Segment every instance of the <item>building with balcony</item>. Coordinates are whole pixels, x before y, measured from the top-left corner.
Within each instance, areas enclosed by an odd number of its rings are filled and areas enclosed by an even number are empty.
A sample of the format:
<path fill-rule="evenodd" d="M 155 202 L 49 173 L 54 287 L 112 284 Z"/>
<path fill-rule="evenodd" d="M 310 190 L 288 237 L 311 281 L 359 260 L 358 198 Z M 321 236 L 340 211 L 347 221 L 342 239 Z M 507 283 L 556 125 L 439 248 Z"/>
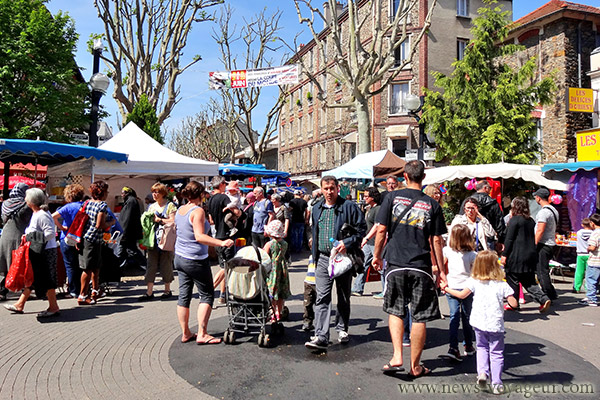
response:
<path fill-rule="evenodd" d="M 409 116 L 403 101 L 407 94 L 421 95 L 423 87 L 431 88 L 435 85 L 431 72 L 435 70 L 449 75 L 452 71 L 452 62 L 462 57 L 465 48 L 471 37 L 470 30 L 473 19 L 477 16 L 477 10 L 484 5 L 481 0 L 438 0 L 431 22 L 431 27 L 418 45 L 418 50 L 413 59 L 384 91 L 370 99 L 369 110 L 371 121 L 371 147 L 373 151 L 387 149 L 402 157 L 406 157 L 408 150 L 416 150 L 418 146 L 418 127 L 414 118 Z M 322 172 L 336 167 L 352 159 L 356 155 L 357 126 L 356 116 L 350 109 L 332 108 L 325 107 L 317 98 L 314 84 L 304 75 L 299 84 L 291 89 L 279 122 L 279 169 L 291 172 L 293 180 L 300 181 L 318 178 Z M 328 39 L 330 32 L 327 27 L 318 34 L 325 46 L 326 59 L 322 58 L 314 40 L 300 47 L 290 62 L 295 62 L 301 57 L 304 64 L 319 81 L 329 104 L 340 103 L 350 96 L 350 92 L 329 75 L 322 73 L 325 65 L 329 68 L 336 68 L 332 63 L 334 42 Z M 409 16 L 407 30 L 410 36 L 394 54 L 398 65 L 408 56 L 412 45 L 411 40 L 422 28 L 430 5 L 428 0 L 420 0 Z M 399 0 L 380 0 L 385 13 L 392 18 L 399 4 Z M 338 3 L 338 23 L 342 32 L 348 27 L 348 16 L 342 5 Z M 499 1 L 505 10 L 512 11 L 512 1 Z M 359 6 L 364 6 L 368 1 L 359 1 Z M 368 42 L 370 38 L 363 35 L 363 41 Z M 324 15 L 331 15 L 326 9 Z"/>

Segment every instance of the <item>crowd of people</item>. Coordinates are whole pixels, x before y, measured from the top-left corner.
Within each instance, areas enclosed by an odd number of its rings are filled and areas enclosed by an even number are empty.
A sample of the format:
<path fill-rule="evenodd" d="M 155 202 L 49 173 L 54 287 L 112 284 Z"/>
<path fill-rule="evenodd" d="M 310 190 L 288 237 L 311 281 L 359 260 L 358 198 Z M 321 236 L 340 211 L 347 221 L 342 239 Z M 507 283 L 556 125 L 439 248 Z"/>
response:
<path fill-rule="evenodd" d="M 103 180 L 92 183 L 87 197 L 82 186 L 74 183 L 65 189 L 66 204 L 50 215 L 44 192 L 17 183 L 2 206 L 3 231 L 0 240 L 0 301 L 6 300 L 4 281 L 11 263 L 11 252 L 26 241 L 30 242 L 30 258 L 34 276 L 34 285 L 23 289 L 18 300 L 4 308 L 13 313 L 22 315 L 31 291 L 48 300 L 48 308 L 38 314 L 38 318 L 57 317 L 60 313 L 55 290 L 61 285 L 57 276 L 57 260 L 63 260 L 66 272 L 66 297 L 73 297 L 81 307 L 95 304 L 104 294 L 99 280 L 107 263 L 116 263 L 120 269 L 132 264 L 144 267 L 146 290 L 138 301 L 154 301 L 156 276 L 159 272 L 164 287 L 160 299 L 173 297 L 171 285 L 177 271 L 178 287 L 177 315 L 182 330 L 181 341 L 216 345 L 222 340 L 209 334 L 207 328 L 217 292 L 221 303 L 225 303 L 225 265 L 235 254 L 235 243 L 256 245 L 270 255 L 273 267 L 266 282 L 272 304 L 271 323 L 285 319 L 285 300 L 291 296 L 289 270 L 292 254 L 311 248 L 304 286 L 303 330 L 312 333 L 304 346 L 312 350 L 325 351 L 329 348 L 333 285 L 337 294 L 334 328 L 341 345 L 350 342 L 351 296 L 363 296 L 369 268 L 379 272 L 382 290 L 373 297 L 383 299 L 383 309 L 387 314 L 393 354 L 382 370 L 386 375 L 405 370 L 402 351 L 410 346 L 410 365 L 406 368 L 413 378 L 431 373 L 420 361 L 426 337 L 426 323 L 441 318 L 438 298 L 443 292 L 449 305 L 448 358 L 458 361 L 476 354 L 479 385 L 490 380 L 494 393 L 501 393 L 504 343 L 503 311 L 518 311 L 523 288 L 538 303 L 540 312 L 547 312 L 558 295 L 549 276 L 559 215 L 549 201 L 550 192 L 542 187 L 532 194 L 540 209 L 535 220 L 530 216 L 529 202 L 523 196 L 512 199 L 509 215 L 505 216 L 497 201 L 490 197 L 491 185 L 484 179 L 477 184 L 477 192 L 463 201 L 460 212 L 447 224 L 442 211 L 442 193 L 436 185 L 421 187 L 426 172 L 422 163 L 415 160 L 405 165 L 402 188 L 396 176 L 388 176 L 383 194 L 375 186 L 365 190 L 363 208 L 355 201 L 340 196 L 340 184 L 334 176 L 322 177 L 319 188 L 309 196 L 297 190 L 291 199 L 276 193 L 268 193 L 259 185 L 243 197 L 239 183 L 215 176 L 210 194 L 201 183 L 190 181 L 175 199 L 169 199 L 166 185 L 158 182 L 151 187 L 151 203 L 146 209 L 132 188 L 122 187 L 123 206 L 117 219 L 106 203 L 109 187 Z M 600 215 L 595 214 L 583 221 L 583 228 L 578 234 L 578 254 L 574 290 L 580 291 L 585 281 L 587 296 L 581 304 L 597 306 L 596 294 L 600 270 Z M 342 254 L 351 260 L 352 268 L 332 278 L 330 267 L 335 254 Z M 199 293 L 198 330 L 195 334 L 188 327 L 194 285 Z M 104 244 L 106 232 L 121 231 L 118 249 L 107 253 Z M 85 214 L 87 221 L 78 241 L 68 234 L 79 214 Z M 213 278 L 209 259 L 209 248 L 214 246 L 220 268 Z M 462 324 L 463 352 L 459 348 L 459 329 Z"/>

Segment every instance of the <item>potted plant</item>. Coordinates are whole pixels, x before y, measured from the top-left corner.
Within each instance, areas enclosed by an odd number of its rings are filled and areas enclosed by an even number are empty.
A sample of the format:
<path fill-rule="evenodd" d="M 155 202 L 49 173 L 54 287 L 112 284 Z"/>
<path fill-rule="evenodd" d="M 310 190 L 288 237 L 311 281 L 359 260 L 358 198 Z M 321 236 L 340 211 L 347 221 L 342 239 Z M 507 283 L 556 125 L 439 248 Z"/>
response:
<path fill-rule="evenodd" d="M 313 101 L 313 97 L 311 93 L 312 92 L 307 92 L 307 96 L 306 94 L 307 100 L 311 103 Z"/>
<path fill-rule="evenodd" d="M 300 107 L 302 106 L 302 103 L 300 99 L 297 99 L 296 104 L 299 108 Z"/>

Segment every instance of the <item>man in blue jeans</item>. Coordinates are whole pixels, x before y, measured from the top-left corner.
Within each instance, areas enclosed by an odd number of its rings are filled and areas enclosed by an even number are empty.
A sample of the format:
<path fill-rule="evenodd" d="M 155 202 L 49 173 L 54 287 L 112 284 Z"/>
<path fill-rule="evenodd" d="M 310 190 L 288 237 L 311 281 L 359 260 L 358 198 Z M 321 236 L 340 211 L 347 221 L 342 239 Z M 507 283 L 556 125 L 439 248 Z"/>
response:
<path fill-rule="evenodd" d="M 337 293 L 337 308 L 335 325 L 338 332 L 338 342 L 343 344 L 349 341 L 348 329 L 350 316 L 350 297 L 353 268 L 335 278 L 330 278 L 328 270 L 329 260 L 334 241 L 339 241 L 336 248 L 338 252 L 345 253 L 353 248 L 358 249 L 360 242 L 366 231 L 366 225 L 363 214 L 354 202 L 346 200 L 339 196 L 339 184 L 336 178 L 332 176 L 324 176 L 321 180 L 321 189 L 324 199 L 315 204 L 312 211 L 312 253 L 316 266 L 316 288 L 317 296 L 315 304 L 315 335 L 305 344 L 306 348 L 326 351 L 329 343 L 329 329 L 331 312 L 332 288 L 335 281 Z M 354 227 L 356 232 L 352 235 L 344 239 L 337 236 L 345 223 Z"/>

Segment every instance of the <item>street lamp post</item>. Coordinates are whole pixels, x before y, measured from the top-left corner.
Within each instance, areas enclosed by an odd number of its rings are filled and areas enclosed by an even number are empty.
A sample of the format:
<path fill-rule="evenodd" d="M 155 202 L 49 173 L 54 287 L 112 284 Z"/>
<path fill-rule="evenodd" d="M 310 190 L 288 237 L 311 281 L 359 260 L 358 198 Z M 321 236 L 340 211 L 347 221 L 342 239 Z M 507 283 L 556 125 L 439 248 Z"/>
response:
<path fill-rule="evenodd" d="M 408 114 L 413 117 L 417 121 L 419 128 L 419 141 L 418 148 L 417 159 L 421 161 L 424 160 L 424 148 L 425 128 L 424 124 L 419 123 L 421 119 L 419 113 L 423 107 L 424 101 L 424 96 L 407 95 L 404 100 L 404 103 L 408 111 Z"/>
<path fill-rule="evenodd" d="M 98 138 L 97 134 L 98 128 L 98 119 L 100 98 L 105 94 L 110 82 L 107 76 L 99 72 L 99 66 L 100 56 L 103 50 L 102 39 L 94 39 L 93 56 L 93 73 L 89 83 L 92 89 L 92 95 L 91 122 L 88 140 L 89 147 L 98 147 Z"/>

